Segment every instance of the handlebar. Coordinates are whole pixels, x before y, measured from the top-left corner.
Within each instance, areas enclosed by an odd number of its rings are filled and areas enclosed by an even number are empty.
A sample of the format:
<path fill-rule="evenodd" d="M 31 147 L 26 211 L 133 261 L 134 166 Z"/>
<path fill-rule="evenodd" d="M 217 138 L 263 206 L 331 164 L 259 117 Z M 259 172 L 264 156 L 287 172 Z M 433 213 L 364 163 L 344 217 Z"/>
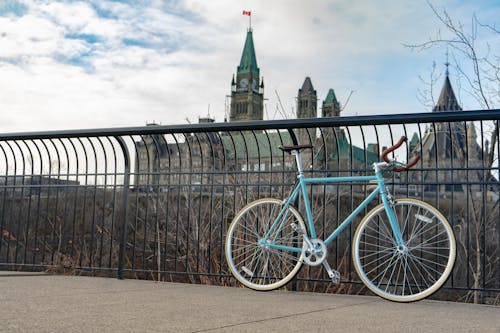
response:
<path fill-rule="evenodd" d="M 399 148 L 402 144 L 408 140 L 406 136 L 402 136 L 397 143 L 390 147 L 386 149 L 382 152 L 381 157 L 386 163 L 393 164 L 394 161 L 388 160 L 390 159 L 386 156 L 390 153 Z M 397 166 L 393 167 L 393 171 L 396 172 L 400 172 L 409 170 L 411 167 L 415 166 L 420 159 L 420 155 L 415 155 L 406 165 L 402 166 Z"/>

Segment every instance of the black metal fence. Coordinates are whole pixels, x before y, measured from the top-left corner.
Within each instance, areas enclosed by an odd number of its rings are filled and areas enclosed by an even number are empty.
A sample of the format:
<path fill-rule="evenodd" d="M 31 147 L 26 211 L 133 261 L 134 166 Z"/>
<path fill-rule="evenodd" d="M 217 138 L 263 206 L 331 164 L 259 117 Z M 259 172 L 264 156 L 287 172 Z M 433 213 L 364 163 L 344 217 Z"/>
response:
<path fill-rule="evenodd" d="M 499 131 L 500 110 L 454 112 L 272 121 L 245 123 L 213 123 L 179 126 L 151 126 L 134 128 L 10 134 L 0 135 L 0 269 L 19 270 L 40 270 L 81 274 L 103 274 L 159 280 L 234 285 L 225 261 L 224 250 L 225 232 L 235 213 L 247 203 L 259 197 L 285 197 L 295 184 L 295 161 L 278 149 L 278 145 L 291 143 L 289 131 L 293 131 L 301 143 L 312 143 L 315 148 L 302 156 L 306 173 L 316 176 L 355 175 L 369 174 L 382 149 L 393 144 L 402 134 L 410 138 L 403 149 L 398 150 L 396 158 L 405 161 L 415 153 L 421 156 L 420 162 L 411 171 L 387 176 L 391 189 L 399 196 L 417 197 L 434 205 L 448 218 L 454 229 L 458 248 L 457 259 L 451 278 L 435 297 L 440 299 L 500 303 L 500 282 Z M 329 263 L 341 272 L 342 282 L 339 286 L 332 285 L 323 269 L 306 267 L 300 272 L 294 287 L 301 290 L 352 293 L 367 293 L 353 269 L 350 245 L 356 222 L 332 243 Z M 338 184 L 312 186 L 310 191 L 316 226 L 320 236 L 330 233 L 365 196 L 369 185 Z"/>

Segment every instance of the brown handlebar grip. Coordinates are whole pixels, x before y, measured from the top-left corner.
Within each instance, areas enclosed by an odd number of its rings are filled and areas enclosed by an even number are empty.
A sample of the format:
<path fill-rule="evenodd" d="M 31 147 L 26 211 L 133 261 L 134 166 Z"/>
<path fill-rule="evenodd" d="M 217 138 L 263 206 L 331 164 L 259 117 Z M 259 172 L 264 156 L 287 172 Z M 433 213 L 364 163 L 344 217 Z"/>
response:
<path fill-rule="evenodd" d="M 393 171 L 396 172 L 400 172 L 409 170 L 412 167 L 417 164 L 420 159 L 420 157 L 419 155 L 415 155 L 406 165 L 405 167 L 397 167 L 393 168 Z"/>
<path fill-rule="evenodd" d="M 386 163 L 390 163 L 390 161 L 387 156 L 387 155 L 400 147 L 403 143 L 407 141 L 407 137 L 403 136 L 402 136 L 397 143 L 390 147 L 386 149 L 382 152 L 381 157 Z M 393 170 L 395 172 L 400 172 L 409 170 L 412 167 L 417 164 L 417 163 L 420 159 L 420 155 L 416 155 L 403 167 L 394 167 Z"/>
<path fill-rule="evenodd" d="M 381 155 L 382 158 L 385 162 L 390 163 L 389 159 L 387 157 L 388 154 L 400 147 L 403 143 L 407 141 L 407 137 L 403 136 L 402 136 L 396 144 L 384 150 Z"/>

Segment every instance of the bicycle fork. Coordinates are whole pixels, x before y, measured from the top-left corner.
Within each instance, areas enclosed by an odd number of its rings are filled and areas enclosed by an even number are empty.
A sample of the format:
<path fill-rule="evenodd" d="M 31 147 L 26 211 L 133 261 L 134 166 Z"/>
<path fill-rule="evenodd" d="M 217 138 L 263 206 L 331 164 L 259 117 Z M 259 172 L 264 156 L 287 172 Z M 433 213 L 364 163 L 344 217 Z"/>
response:
<path fill-rule="evenodd" d="M 380 195 L 388 218 L 390 223 L 394 238 L 395 238 L 397 248 L 401 253 L 407 250 L 406 246 L 403 240 L 402 233 L 401 229 L 398 223 L 397 218 L 394 212 L 395 201 L 393 197 L 389 192 L 386 187 L 383 179 L 379 165 L 375 163 L 374 167 L 377 179 L 378 185 L 380 188 Z"/>

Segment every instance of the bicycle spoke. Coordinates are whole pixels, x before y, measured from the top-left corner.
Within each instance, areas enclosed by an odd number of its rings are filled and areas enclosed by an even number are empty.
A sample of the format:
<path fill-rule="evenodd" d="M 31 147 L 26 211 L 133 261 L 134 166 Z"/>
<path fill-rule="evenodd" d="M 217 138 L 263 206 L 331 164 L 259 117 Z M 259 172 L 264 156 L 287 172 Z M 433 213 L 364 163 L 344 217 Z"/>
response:
<path fill-rule="evenodd" d="M 229 227 L 226 246 L 227 256 L 229 267 L 238 280 L 248 287 L 260 290 L 269 290 L 278 288 L 284 285 L 293 278 L 302 264 L 302 254 L 271 247 L 271 244 L 301 249 L 303 240 L 293 229 L 291 225 L 299 225 L 301 229 L 306 229 L 305 225 L 300 216 L 292 207 L 283 208 L 283 203 L 275 199 L 262 199 L 249 204 L 239 213 Z"/>
<path fill-rule="evenodd" d="M 382 204 L 368 214 L 358 227 L 354 241 L 354 262 L 362 280 L 372 291 L 381 296 L 396 301 L 414 301 L 428 296 L 437 290 L 445 281 L 451 270 L 455 253 L 455 245 L 450 226 L 432 206 L 414 199 L 398 199 L 393 208 L 403 236 L 403 247 L 396 246 L 393 238 L 392 229 L 387 219 L 382 218 L 386 208 Z"/>
<path fill-rule="evenodd" d="M 394 250 L 393 248 L 384 248 L 386 249 L 379 251 L 370 250 L 365 250 L 362 252 L 370 252 L 370 253 L 363 256 L 360 256 L 360 259 L 366 260 L 369 256 L 370 257 L 382 254 L 383 253 L 387 253 L 387 256 L 388 255 L 392 254 L 387 252 L 389 252 L 395 251 Z M 379 258 L 376 259 L 380 259 L 380 256 Z M 368 244 L 370 243 L 365 243 Z"/>

